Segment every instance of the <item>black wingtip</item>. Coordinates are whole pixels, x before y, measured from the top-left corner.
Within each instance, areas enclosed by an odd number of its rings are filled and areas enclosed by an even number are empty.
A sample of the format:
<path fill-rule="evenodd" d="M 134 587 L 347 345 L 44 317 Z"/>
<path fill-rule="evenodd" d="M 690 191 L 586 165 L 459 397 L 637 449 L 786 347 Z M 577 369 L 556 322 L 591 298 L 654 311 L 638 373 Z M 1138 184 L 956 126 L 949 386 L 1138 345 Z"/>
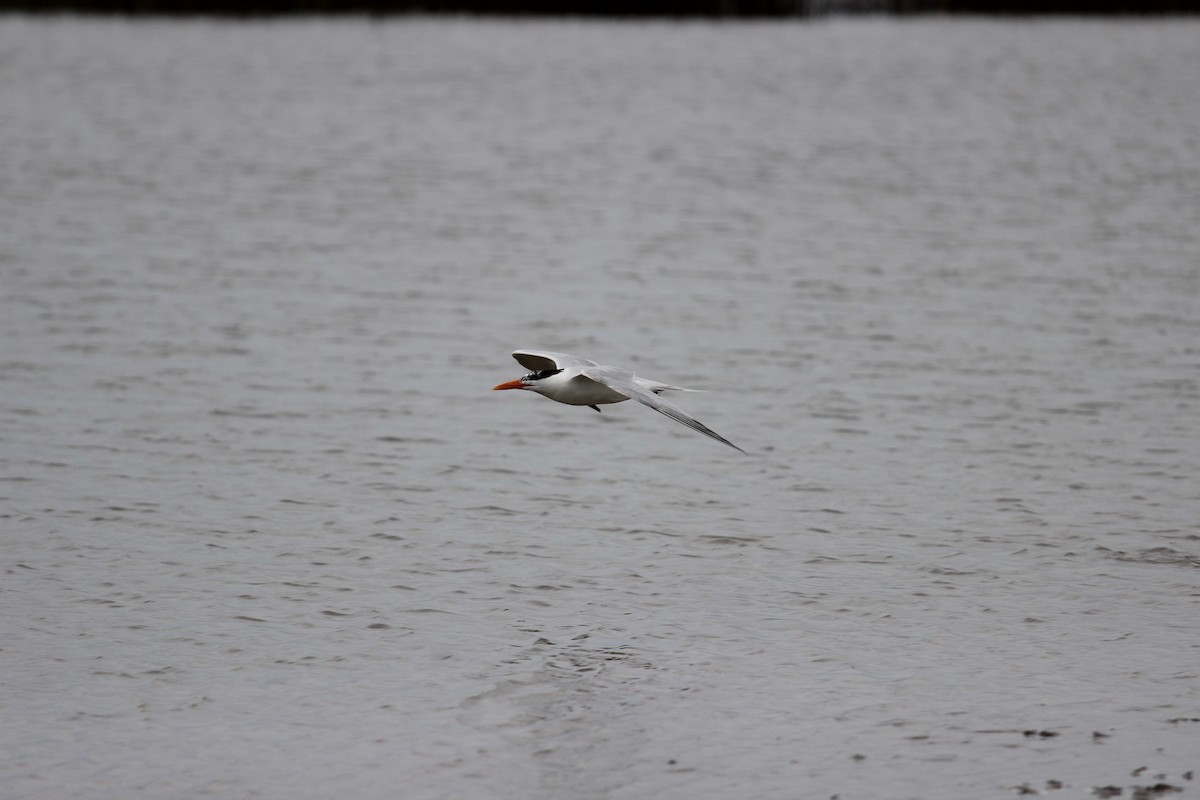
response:
<path fill-rule="evenodd" d="M 596 412 L 601 413 L 601 409 L 596 405 L 593 404 L 588 406 L 596 411 Z"/>

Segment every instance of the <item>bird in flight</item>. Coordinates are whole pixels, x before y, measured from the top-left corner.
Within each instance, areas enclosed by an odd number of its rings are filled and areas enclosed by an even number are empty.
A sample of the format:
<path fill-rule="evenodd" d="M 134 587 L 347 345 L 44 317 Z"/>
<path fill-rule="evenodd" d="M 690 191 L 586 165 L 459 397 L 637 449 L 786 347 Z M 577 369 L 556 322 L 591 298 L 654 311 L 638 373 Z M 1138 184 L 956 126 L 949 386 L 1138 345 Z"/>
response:
<path fill-rule="evenodd" d="M 744 453 L 741 449 L 659 396 L 662 391 L 697 391 L 642 378 L 625 368 L 604 365 L 572 355 L 548 351 L 518 350 L 511 355 L 531 372 L 520 378 L 496 385 L 493 390 L 523 389 L 532 391 L 564 404 L 588 406 L 599 412 L 599 405 L 621 402 L 634 399 L 696 431 Z"/>

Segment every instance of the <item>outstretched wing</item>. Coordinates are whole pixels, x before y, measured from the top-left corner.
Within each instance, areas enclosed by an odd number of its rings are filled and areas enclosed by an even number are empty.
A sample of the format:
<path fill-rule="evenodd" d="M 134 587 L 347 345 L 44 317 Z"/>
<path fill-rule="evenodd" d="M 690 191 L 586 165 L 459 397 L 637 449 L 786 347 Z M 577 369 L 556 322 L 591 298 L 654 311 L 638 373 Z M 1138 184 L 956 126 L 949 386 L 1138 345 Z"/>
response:
<path fill-rule="evenodd" d="M 663 399 L 653 392 L 638 385 L 633 379 L 633 372 L 617 367 L 592 365 L 584 367 L 581 371 L 582 376 L 602 384 L 625 396 L 638 401 L 674 420 L 696 431 L 744 453 L 744 451 L 690 416 L 677 406 Z"/>
<path fill-rule="evenodd" d="M 568 354 L 548 351 L 526 350 L 517 350 L 511 355 L 524 367 L 533 371 L 560 369 L 565 369 L 573 367 L 596 366 L 595 362 Z"/>

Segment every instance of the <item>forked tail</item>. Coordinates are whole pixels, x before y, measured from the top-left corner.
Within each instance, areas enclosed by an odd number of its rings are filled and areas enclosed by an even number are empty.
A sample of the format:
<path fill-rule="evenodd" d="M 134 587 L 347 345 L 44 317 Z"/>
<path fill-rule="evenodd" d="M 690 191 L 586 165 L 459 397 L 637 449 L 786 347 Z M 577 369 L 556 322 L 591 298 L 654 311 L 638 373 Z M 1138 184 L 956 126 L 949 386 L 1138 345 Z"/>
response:
<path fill-rule="evenodd" d="M 703 392 L 707 390 L 694 389 L 676 386 L 656 381 L 635 377 L 635 381 L 644 388 L 657 394 L 667 391 L 696 392 Z"/>

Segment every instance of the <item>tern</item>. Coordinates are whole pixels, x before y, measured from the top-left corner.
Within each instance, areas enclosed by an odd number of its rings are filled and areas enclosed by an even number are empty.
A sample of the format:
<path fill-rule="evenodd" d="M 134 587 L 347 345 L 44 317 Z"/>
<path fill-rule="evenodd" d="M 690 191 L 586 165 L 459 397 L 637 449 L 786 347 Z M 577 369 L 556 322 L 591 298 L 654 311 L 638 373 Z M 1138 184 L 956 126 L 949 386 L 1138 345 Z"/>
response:
<path fill-rule="evenodd" d="M 642 378 L 625 368 L 603 365 L 577 356 L 549 351 L 517 350 L 511 355 L 524 367 L 532 371 L 528 375 L 495 386 L 494 390 L 522 389 L 532 391 L 564 404 L 588 406 L 599 412 L 599 405 L 622 402 L 634 399 L 692 429 L 741 452 L 746 452 L 702 424 L 671 403 L 657 396 L 664 391 L 698 391 Z"/>

